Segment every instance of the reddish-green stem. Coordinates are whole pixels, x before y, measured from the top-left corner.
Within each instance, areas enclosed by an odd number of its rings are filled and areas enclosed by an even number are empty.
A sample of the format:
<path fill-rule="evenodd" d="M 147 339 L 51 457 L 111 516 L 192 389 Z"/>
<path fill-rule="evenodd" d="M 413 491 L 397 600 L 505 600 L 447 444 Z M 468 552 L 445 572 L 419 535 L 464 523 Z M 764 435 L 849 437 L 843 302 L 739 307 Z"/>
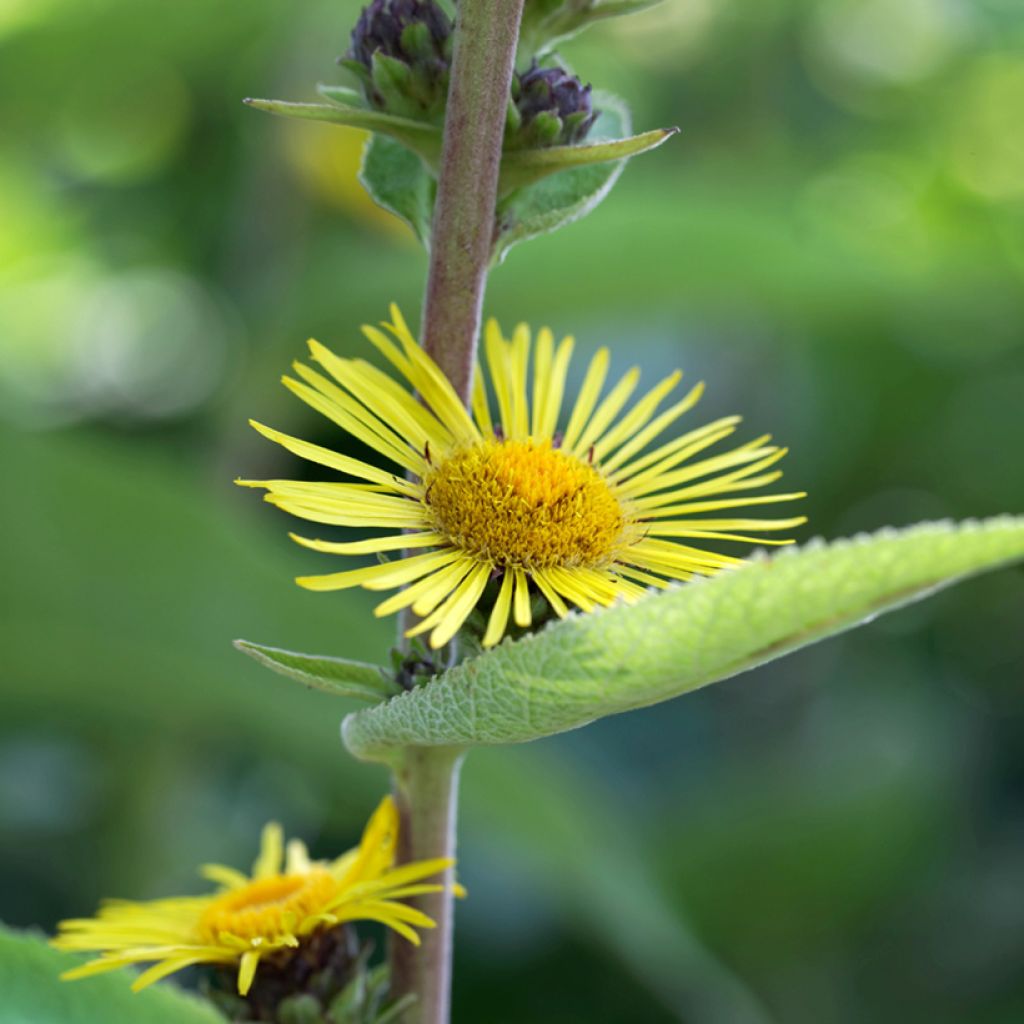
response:
<path fill-rule="evenodd" d="M 469 400 L 487 274 L 490 263 L 504 128 L 523 4 L 523 0 L 460 0 L 455 31 L 454 53 L 433 222 L 429 273 L 426 288 L 422 328 L 423 346 L 442 369 L 466 404 Z"/>
<path fill-rule="evenodd" d="M 423 346 L 450 380 L 465 404 L 469 404 L 487 273 L 490 263 L 504 129 L 524 0 L 459 0 L 452 66 L 432 231 L 430 262 L 421 330 Z M 408 748 L 399 752 L 394 765 L 394 791 L 400 815 L 399 863 L 455 855 L 457 786 L 461 752 L 436 748 Z M 402 1024 L 447 1024 L 450 1013 L 451 959 L 453 936 L 452 871 L 447 871 L 445 891 L 420 897 L 414 902 L 438 924 L 423 933 L 420 947 L 396 937 L 391 944 L 392 993 L 396 998 L 414 994 L 416 1003 L 404 1014 Z"/>

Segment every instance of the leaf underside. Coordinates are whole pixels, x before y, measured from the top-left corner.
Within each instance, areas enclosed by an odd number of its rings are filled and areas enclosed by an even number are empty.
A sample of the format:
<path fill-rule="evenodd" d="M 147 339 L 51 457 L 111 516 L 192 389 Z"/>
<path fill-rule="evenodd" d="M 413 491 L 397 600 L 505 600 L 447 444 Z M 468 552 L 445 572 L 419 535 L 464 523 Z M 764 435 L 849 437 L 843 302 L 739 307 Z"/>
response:
<path fill-rule="evenodd" d="M 380 702 L 400 691 L 398 685 L 388 681 L 378 667 L 358 662 L 327 656 L 303 654 L 257 644 L 243 640 L 236 640 L 234 647 L 274 671 L 306 686 L 336 696 Z"/>
<path fill-rule="evenodd" d="M 130 991 L 132 972 L 120 971 L 75 982 L 59 981 L 59 973 L 83 962 L 84 958 L 50 949 L 41 937 L 13 932 L 0 927 L 0 1024 L 153 1024 L 223 1024 L 223 1018 L 211 1007 L 171 985 L 157 985 L 135 994 Z"/>
<path fill-rule="evenodd" d="M 1024 558 L 1024 518 L 1007 516 L 981 522 L 921 524 L 904 530 L 890 529 L 828 544 L 819 540 L 769 556 L 757 555 L 743 567 L 646 597 L 636 605 L 573 616 L 537 634 L 503 644 L 412 691 L 347 717 L 343 731 L 348 748 L 359 758 L 386 761 L 394 747 L 409 745 L 469 746 L 523 742 L 573 729 L 601 717 L 660 702 L 734 675 L 866 621 L 970 575 Z"/>
<path fill-rule="evenodd" d="M 495 237 L 494 262 L 501 262 L 515 244 L 556 230 L 588 214 L 607 196 L 627 162 L 623 159 L 583 166 L 553 174 L 515 192 L 500 203 Z M 625 102 L 610 93 L 594 92 L 593 97 L 594 108 L 602 111 L 591 132 L 590 143 L 597 143 L 629 136 L 631 128 L 629 112 Z"/>
<path fill-rule="evenodd" d="M 366 145 L 360 175 L 360 181 L 374 201 L 409 224 L 425 248 L 430 249 L 430 235 L 436 186 L 433 176 L 420 158 L 396 140 L 375 133 Z"/>

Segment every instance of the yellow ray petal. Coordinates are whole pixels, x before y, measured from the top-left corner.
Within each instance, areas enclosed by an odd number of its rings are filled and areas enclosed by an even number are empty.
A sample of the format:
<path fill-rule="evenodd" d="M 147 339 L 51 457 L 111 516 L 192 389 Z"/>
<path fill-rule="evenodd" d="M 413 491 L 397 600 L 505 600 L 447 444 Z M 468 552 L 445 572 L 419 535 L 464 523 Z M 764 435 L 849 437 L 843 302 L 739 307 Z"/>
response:
<path fill-rule="evenodd" d="M 519 567 L 512 570 L 515 580 L 514 608 L 513 613 L 515 623 L 522 628 L 530 627 L 532 619 L 532 613 L 528 585 L 528 578 L 526 572 Z"/>
<path fill-rule="evenodd" d="M 420 533 L 403 533 L 351 542 L 331 542 L 303 537 L 294 533 L 289 533 L 289 538 L 304 547 L 321 552 L 344 555 L 358 555 L 444 545 L 447 539 L 435 532 L 422 532 Z"/>
<path fill-rule="evenodd" d="M 385 600 L 374 609 L 374 614 L 378 617 L 390 614 L 404 608 L 411 607 L 416 614 L 425 615 L 434 609 L 454 588 L 474 564 L 472 560 L 453 548 L 453 559 L 451 564 L 436 571 Z"/>
<path fill-rule="evenodd" d="M 632 437 L 649 421 L 664 398 L 675 388 L 682 376 L 682 372 L 676 371 L 647 392 L 619 422 L 615 427 L 594 440 L 595 461 L 599 461 L 619 444 Z"/>
<path fill-rule="evenodd" d="M 568 608 L 549 580 L 544 570 L 535 570 L 530 574 L 533 580 L 557 615 L 563 619 L 568 613 Z"/>
<path fill-rule="evenodd" d="M 603 346 L 596 353 L 590 363 L 564 434 L 563 445 L 568 451 L 573 449 L 596 403 L 607 373 L 609 362 L 609 350 Z"/>
<path fill-rule="evenodd" d="M 262 435 L 299 457 L 352 476 L 384 485 L 390 489 L 403 493 L 416 493 L 417 485 L 401 477 L 363 462 L 287 435 L 250 419 L 249 424 Z"/>
<path fill-rule="evenodd" d="M 253 866 L 252 878 L 257 879 L 263 879 L 280 873 L 283 857 L 283 829 L 276 821 L 266 824 L 262 832 L 260 853 Z"/>
<path fill-rule="evenodd" d="M 481 367 L 477 366 L 474 378 L 472 401 L 472 409 L 476 423 L 482 435 L 486 438 L 491 438 L 495 434 L 489 408 L 486 385 Z"/>
<path fill-rule="evenodd" d="M 699 381 L 682 399 L 660 414 L 610 457 L 602 458 L 604 472 L 610 475 L 658 436 L 673 422 L 695 406 L 703 395 L 704 383 Z M 628 467 L 623 472 L 622 476 L 630 476 L 630 471 Z"/>
<path fill-rule="evenodd" d="M 262 953 L 257 950 L 251 950 L 242 954 L 240 962 L 237 980 L 237 989 L 240 996 L 246 996 L 252 984 Z"/>
<path fill-rule="evenodd" d="M 535 439 L 542 439 L 541 429 L 547 403 L 547 396 L 551 381 L 551 368 L 553 353 L 553 335 L 549 328 L 541 328 L 537 336 L 534 359 L 530 434 Z"/>
<path fill-rule="evenodd" d="M 447 564 L 457 556 L 453 552 L 446 550 L 412 556 L 387 563 L 320 576 L 299 577 L 296 581 L 303 588 L 319 591 L 332 591 L 361 585 L 373 589 L 390 589 L 419 578 Z"/>
<path fill-rule="evenodd" d="M 488 625 L 482 641 L 482 647 L 488 648 L 493 646 L 500 641 L 505 632 L 510 611 L 514 580 L 514 574 L 510 571 L 505 571 L 500 590 L 489 618 Z"/>
<path fill-rule="evenodd" d="M 634 367 L 624 375 L 597 408 L 582 434 L 574 444 L 565 443 L 567 450 L 571 450 L 579 457 L 583 457 L 620 411 L 635 389 L 639 381 L 640 375 L 639 369 Z"/>

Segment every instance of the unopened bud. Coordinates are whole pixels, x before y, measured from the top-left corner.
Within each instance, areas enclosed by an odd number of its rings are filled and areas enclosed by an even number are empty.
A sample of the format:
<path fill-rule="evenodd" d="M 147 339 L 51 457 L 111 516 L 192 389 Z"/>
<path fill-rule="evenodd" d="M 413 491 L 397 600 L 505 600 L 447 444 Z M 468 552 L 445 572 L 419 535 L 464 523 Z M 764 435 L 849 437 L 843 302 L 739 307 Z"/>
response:
<path fill-rule="evenodd" d="M 560 67 L 540 67 L 536 63 L 526 72 L 513 78 L 513 98 L 518 118 L 510 117 L 508 144 L 514 148 L 578 144 L 584 140 L 600 112 L 592 109 L 590 84 L 584 86 L 579 79 Z M 512 132 L 512 125 L 516 119 L 519 123 Z"/>
<path fill-rule="evenodd" d="M 362 12 L 351 36 L 350 48 L 343 61 L 360 79 L 368 102 L 376 108 L 399 116 L 437 121 L 443 119 L 451 63 L 452 25 L 447 15 L 435 0 L 373 0 Z"/>

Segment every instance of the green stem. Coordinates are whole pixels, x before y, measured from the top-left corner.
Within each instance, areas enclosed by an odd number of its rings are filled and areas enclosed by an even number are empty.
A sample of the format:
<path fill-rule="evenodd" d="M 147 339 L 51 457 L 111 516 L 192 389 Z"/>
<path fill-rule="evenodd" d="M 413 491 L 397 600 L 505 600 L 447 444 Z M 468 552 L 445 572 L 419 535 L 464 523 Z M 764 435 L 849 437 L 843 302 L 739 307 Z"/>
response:
<path fill-rule="evenodd" d="M 401 821 L 397 863 L 439 856 L 455 857 L 458 777 L 463 757 L 463 751 L 444 747 L 414 747 L 403 750 L 393 768 L 394 794 Z M 447 1024 L 450 1013 L 451 962 L 453 935 L 453 909 L 452 889 L 455 871 L 448 869 L 443 876 L 444 891 L 418 897 L 415 905 L 436 922 L 436 928 L 422 933 L 422 944 L 418 947 L 399 937 L 393 937 L 391 944 L 391 975 L 392 995 L 397 998 L 413 994 L 416 1000 L 402 1017 L 403 1024 Z"/>
<path fill-rule="evenodd" d="M 422 324 L 422 343 L 468 405 L 488 267 L 490 263 L 504 128 L 524 0 L 460 0 L 454 38 L 454 50 L 432 231 L 430 260 Z"/>
<path fill-rule="evenodd" d="M 444 372 L 466 405 L 470 399 L 484 292 L 491 255 L 505 122 L 524 0 L 459 0 L 431 239 L 430 261 L 421 329 L 423 347 Z M 398 863 L 437 857 L 455 858 L 457 781 L 463 753 L 449 748 L 411 748 L 401 751 L 393 767 L 395 796 L 400 816 Z M 415 996 L 415 1002 L 402 1017 L 402 1024 L 445 1024 L 449 1021 L 453 924 L 452 871 L 447 871 L 443 892 L 418 898 L 415 904 L 436 922 L 437 928 L 423 932 L 419 948 L 396 936 L 391 943 L 391 981 L 393 997 Z"/>

